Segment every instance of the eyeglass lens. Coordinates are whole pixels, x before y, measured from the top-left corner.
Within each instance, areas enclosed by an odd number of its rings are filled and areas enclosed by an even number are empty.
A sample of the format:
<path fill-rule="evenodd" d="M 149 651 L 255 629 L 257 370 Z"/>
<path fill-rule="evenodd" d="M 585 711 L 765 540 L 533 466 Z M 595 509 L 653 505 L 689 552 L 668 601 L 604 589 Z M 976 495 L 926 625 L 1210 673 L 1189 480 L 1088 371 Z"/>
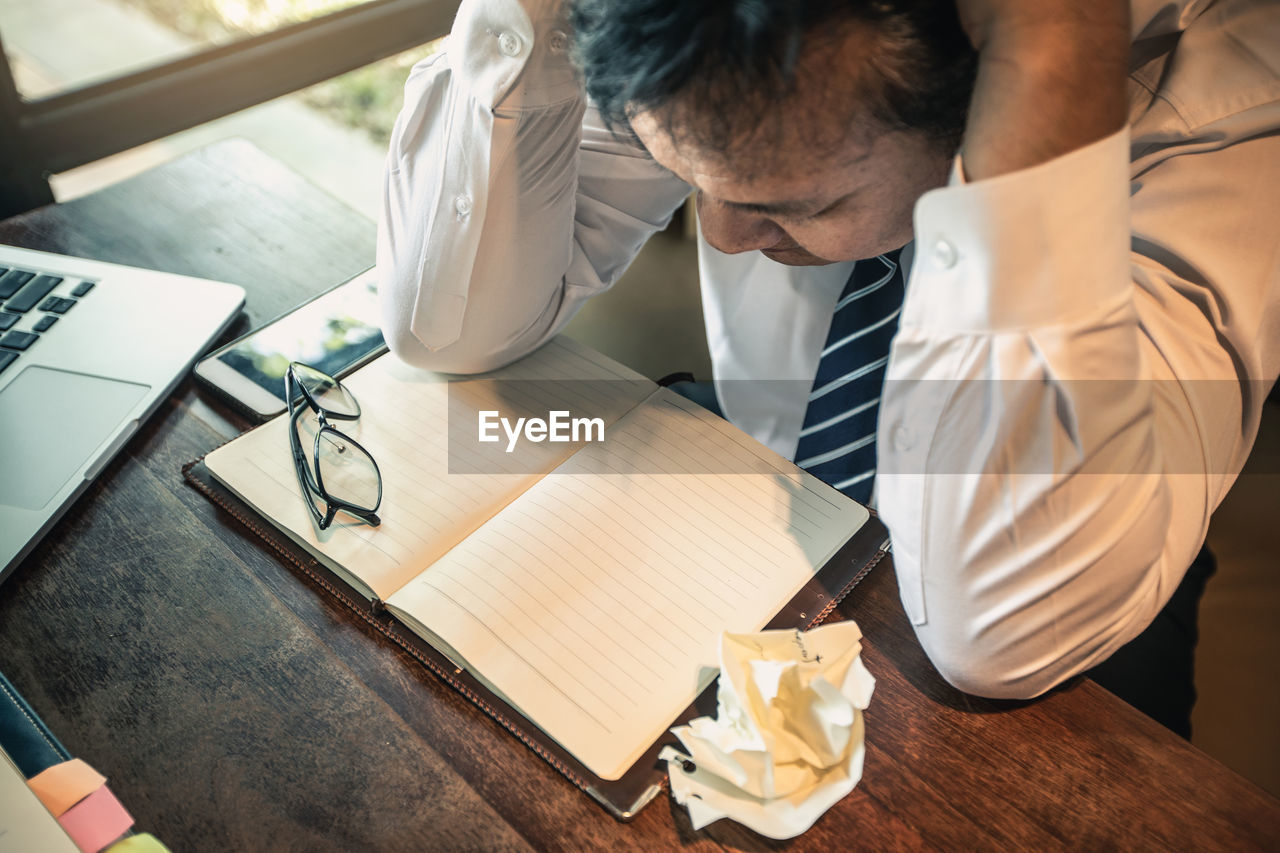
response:
<path fill-rule="evenodd" d="M 311 367 L 295 362 L 291 368 L 296 379 L 316 403 L 320 407 L 327 413 L 341 417 L 357 417 L 360 412 L 359 406 L 349 391 L 334 378 Z"/>
<path fill-rule="evenodd" d="M 318 483 L 331 497 L 364 509 L 372 510 L 378 506 L 380 499 L 380 477 L 375 463 L 366 451 L 327 428 L 321 432 L 315 445 Z"/>

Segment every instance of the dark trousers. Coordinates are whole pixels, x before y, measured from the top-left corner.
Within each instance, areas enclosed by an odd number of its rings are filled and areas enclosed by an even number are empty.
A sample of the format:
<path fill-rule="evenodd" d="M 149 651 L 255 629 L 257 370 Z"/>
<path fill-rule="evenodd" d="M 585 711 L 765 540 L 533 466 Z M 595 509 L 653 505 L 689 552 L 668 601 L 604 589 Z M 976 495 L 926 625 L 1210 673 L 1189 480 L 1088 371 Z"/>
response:
<path fill-rule="evenodd" d="M 1112 693 L 1188 740 L 1191 734 L 1191 714 L 1196 698 L 1194 683 L 1194 655 L 1198 638 L 1197 621 L 1199 602 L 1207 582 L 1216 569 L 1216 560 L 1206 545 L 1194 560 L 1172 597 L 1147 629 L 1115 653 L 1111 658 L 1089 671 L 1087 675 Z"/>

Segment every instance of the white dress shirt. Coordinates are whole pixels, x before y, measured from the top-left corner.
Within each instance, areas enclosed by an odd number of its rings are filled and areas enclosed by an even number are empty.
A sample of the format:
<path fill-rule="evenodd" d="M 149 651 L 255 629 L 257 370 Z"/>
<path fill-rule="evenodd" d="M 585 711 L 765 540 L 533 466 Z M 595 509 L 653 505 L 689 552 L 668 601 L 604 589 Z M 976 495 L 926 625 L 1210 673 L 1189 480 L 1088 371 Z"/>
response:
<path fill-rule="evenodd" d="M 1280 370 L 1280 19 L 1276 3 L 1137 1 L 1128 129 L 1033 169 L 966 184 L 958 166 L 949 186 L 926 194 L 916 205 L 914 257 L 881 405 L 877 487 L 879 509 L 891 531 L 902 602 L 925 649 L 944 676 L 965 691 L 999 697 L 1031 697 L 1105 659 L 1144 628 L 1167 601 L 1205 537 L 1210 516 L 1242 467 L 1256 435 L 1264 397 Z M 614 138 L 584 104 L 554 0 L 464 0 L 446 48 L 413 68 L 391 144 L 378 251 L 386 337 L 397 356 L 430 369 L 466 373 L 490 369 L 524 355 L 556 333 L 588 297 L 612 286 L 649 235 L 663 226 L 690 190 L 635 146 Z M 785 456 L 793 453 L 832 309 L 852 264 L 788 268 L 757 253 L 729 256 L 699 243 L 703 304 L 717 387 L 727 417 Z"/>

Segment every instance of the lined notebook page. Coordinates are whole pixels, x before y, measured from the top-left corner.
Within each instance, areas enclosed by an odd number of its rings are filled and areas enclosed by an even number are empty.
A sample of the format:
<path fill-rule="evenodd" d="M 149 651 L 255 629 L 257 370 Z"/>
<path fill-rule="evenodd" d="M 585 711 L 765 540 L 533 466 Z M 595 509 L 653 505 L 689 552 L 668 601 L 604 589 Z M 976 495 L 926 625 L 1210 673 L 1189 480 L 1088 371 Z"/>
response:
<path fill-rule="evenodd" d="M 698 406 L 662 389 L 607 431 L 604 444 L 587 445 L 387 602 L 407 620 L 416 619 L 466 659 L 470 668 L 603 779 L 618 779 L 718 672 L 719 634 L 760 630 L 867 519 L 866 510 Z"/>
<path fill-rule="evenodd" d="M 562 444 L 528 444 L 506 472 L 475 474 L 450 473 L 448 431 L 449 377 L 408 367 L 391 356 L 383 356 L 342 381 L 361 404 L 362 416 L 358 421 L 333 423 L 365 447 L 378 463 L 383 479 L 382 524 L 375 528 L 339 514 L 328 531 L 318 530 L 304 504 L 289 449 L 288 415 L 281 416 L 210 453 L 205 459 L 211 474 L 332 569 L 384 600 L 567 457 L 573 447 Z M 497 409 L 492 379 L 598 379 L 643 380 L 638 374 L 569 339 L 558 338 L 516 364 L 472 380 L 456 380 L 454 404 Z M 563 408 L 565 394 L 574 396 L 570 403 L 612 422 L 652 390 L 631 381 L 556 385 L 548 407 Z M 315 418 L 306 416 L 302 425 L 303 447 L 309 451 L 314 437 Z M 536 383 L 516 383 L 520 393 L 535 393 Z"/>

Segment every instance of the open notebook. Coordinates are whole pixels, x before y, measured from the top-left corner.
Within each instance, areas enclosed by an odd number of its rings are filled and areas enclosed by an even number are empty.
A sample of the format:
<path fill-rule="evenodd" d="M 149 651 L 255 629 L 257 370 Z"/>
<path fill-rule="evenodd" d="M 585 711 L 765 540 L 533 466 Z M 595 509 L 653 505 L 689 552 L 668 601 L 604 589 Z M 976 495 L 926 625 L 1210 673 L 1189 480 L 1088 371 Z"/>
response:
<path fill-rule="evenodd" d="M 347 431 L 377 458 L 385 482 L 379 527 L 343 522 L 321 533 L 303 506 L 288 448 L 287 415 L 273 420 L 208 454 L 204 462 L 214 478 L 366 598 L 383 603 L 393 616 L 544 732 L 600 780 L 620 779 L 710 683 L 718 669 L 718 640 L 722 632 L 761 630 L 859 530 L 876 527 L 873 555 L 884 535 L 866 509 L 794 466 L 725 421 L 580 344 L 561 337 L 514 365 L 480 379 L 449 377 L 409 368 L 387 355 L 343 380 L 362 405 L 362 418 Z M 474 423 L 480 410 L 500 409 L 514 387 L 522 394 L 546 394 L 545 408 L 589 412 L 604 419 L 604 441 L 579 444 L 526 444 L 507 470 L 466 474 L 465 443 L 449 444 L 449 416 Z M 842 565 L 830 599 L 856 577 L 862 565 Z"/>

